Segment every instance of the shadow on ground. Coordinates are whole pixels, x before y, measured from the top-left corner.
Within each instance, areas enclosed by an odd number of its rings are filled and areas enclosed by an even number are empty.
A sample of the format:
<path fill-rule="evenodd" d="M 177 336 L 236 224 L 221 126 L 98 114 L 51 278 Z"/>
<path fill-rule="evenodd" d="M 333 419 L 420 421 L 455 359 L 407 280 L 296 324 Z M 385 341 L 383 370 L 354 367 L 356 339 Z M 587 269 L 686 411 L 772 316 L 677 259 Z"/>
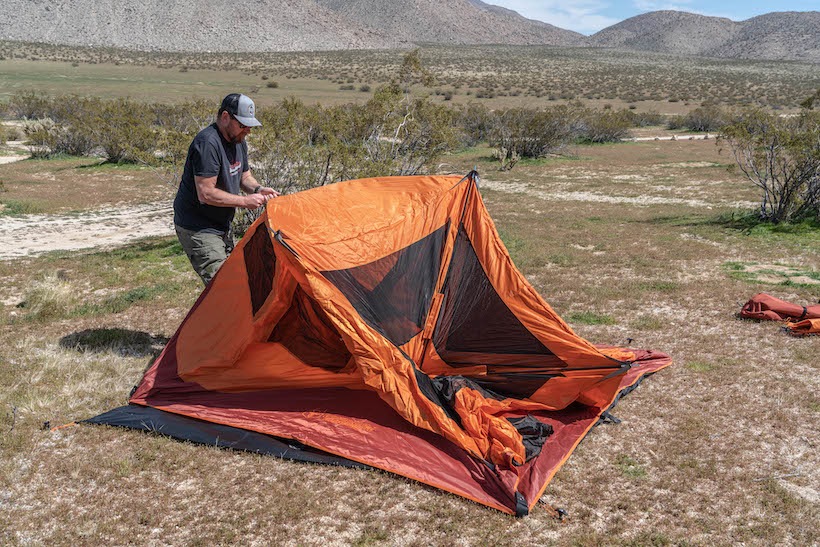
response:
<path fill-rule="evenodd" d="M 151 357 L 152 361 L 157 357 L 170 339 L 164 336 L 155 336 L 145 332 L 118 328 L 96 328 L 72 333 L 61 338 L 59 342 L 60 348 L 73 349 L 81 353 L 91 352 L 98 353 L 106 353 L 110 352 L 129 357 Z"/>

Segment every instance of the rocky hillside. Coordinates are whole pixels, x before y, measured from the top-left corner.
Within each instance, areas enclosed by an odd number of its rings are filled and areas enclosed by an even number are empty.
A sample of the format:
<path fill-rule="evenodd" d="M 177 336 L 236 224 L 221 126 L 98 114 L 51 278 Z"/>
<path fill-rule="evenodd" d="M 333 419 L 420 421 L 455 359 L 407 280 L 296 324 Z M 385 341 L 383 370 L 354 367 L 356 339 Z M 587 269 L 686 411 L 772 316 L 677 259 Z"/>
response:
<path fill-rule="evenodd" d="M 305 50 L 396 47 L 410 45 L 386 33 L 359 25 L 309 0 L 143 0 L 139 2 L 106 0 L 0 0 L 0 38 L 73 45 L 112 46 L 130 49 L 176 51 L 292 51 Z"/>
<path fill-rule="evenodd" d="M 571 45 L 584 45 L 586 36 L 538 21 L 527 19 L 514 11 L 475 0 L 395 0 L 386 3 L 382 0 L 315 0 L 318 4 L 333 10 L 369 28 L 375 28 L 402 39 L 416 43 L 462 44 Z"/>
<path fill-rule="evenodd" d="M 0 39 L 31 41 L 73 45 L 112 46 L 131 49 L 177 51 L 280 51 L 391 48 L 410 46 L 414 43 L 475 44 L 541 44 L 564 45 L 576 44 L 586 40 L 582 35 L 540 22 L 529 20 L 510 10 L 497 9 L 476 0 L 300 0 L 144 0 L 140 2 L 105 0 L 0 0 Z"/>
<path fill-rule="evenodd" d="M 636 16 L 602 30 L 589 38 L 590 45 L 676 54 L 685 54 L 735 58 L 820 61 L 820 12 L 776 12 L 737 22 L 725 18 L 711 17 L 676 11 L 655 11 Z"/>

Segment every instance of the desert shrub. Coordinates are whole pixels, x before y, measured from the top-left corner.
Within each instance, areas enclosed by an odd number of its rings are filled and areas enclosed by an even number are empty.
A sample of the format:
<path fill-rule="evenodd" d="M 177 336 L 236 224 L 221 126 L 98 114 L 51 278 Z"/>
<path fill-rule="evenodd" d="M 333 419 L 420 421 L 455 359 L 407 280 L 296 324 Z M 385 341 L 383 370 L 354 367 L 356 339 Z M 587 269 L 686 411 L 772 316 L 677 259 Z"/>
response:
<path fill-rule="evenodd" d="M 211 101 L 201 99 L 174 105 L 154 104 L 147 107 L 152 114 L 153 120 L 156 152 L 152 154 L 144 154 L 137 159 L 149 165 L 160 178 L 174 189 L 178 185 L 192 136 L 216 120 L 216 108 Z"/>
<path fill-rule="evenodd" d="M 52 100 L 46 95 L 33 91 L 26 91 L 16 94 L 11 97 L 7 106 L 10 117 L 17 119 L 39 119 L 51 117 Z"/>
<path fill-rule="evenodd" d="M 30 120 L 25 122 L 24 128 L 27 146 L 33 158 L 45 158 L 63 154 L 80 156 L 92 153 L 96 146 L 94 139 L 91 135 L 70 123 L 66 125 L 59 124 L 50 118 L 44 118 L 39 120 Z"/>
<path fill-rule="evenodd" d="M 155 162 L 156 138 L 156 127 L 152 124 L 153 120 L 151 111 L 141 104 L 126 98 L 120 98 L 109 101 L 103 101 L 99 110 L 87 111 L 81 120 L 77 120 L 71 127 L 82 134 L 88 134 L 101 149 L 107 161 L 116 163 L 140 161 L 150 163 Z"/>
<path fill-rule="evenodd" d="M 21 128 L 17 126 L 4 126 L 4 129 L 6 141 L 18 141 L 23 139 L 25 135 Z"/>
<path fill-rule="evenodd" d="M 515 108 L 497 112 L 488 134 L 488 143 L 499 150 L 505 149 L 505 157 L 512 158 L 514 154 L 522 158 L 533 158 L 542 157 L 555 152 L 564 147 L 578 130 L 578 110 L 572 106 L 563 105 L 542 110 Z"/>
<path fill-rule="evenodd" d="M 5 126 L 1 125 L 0 126 L 0 145 L 2 145 L 6 144 L 8 136 L 7 133 Z"/>
<path fill-rule="evenodd" d="M 630 115 L 632 127 L 644 127 L 664 125 L 667 121 L 667 117 L 664 115 L 656 111 L 642 112 L 636 112 L 632 110 L 633 106 L 630 106 Z"/>
<path fill-rule="evenodd" d="M 727 121 L 727 113 L 715 105 L 706 105 L 695 109 L 685 116 L 685 124 L 688 129 L 694 131 L 719 131 Z"/>
<path fill-rule="evenodd" d="M 267 81 L 266 87 L 275 89 L 279 87 L 279 83 L 276 81 L 269 81 L 268 83 Z"/>
<path fill-rule="evenodd" d="M 458 138 L 463 146 L 474 146 L 480 142 L 487 140 L 494 117 L 488 108 L 482 105 L 470 103 L 469 104 L 457 106 L 454 110 L 454 122 L 459 130 L 459 134 Z"/>
<path fill-rule="evenodd" d="M 805 110 L 798 116 L 785 118 L 757 109 L 751 109 L 735 115 L 723 129 L 720 141 L 728 143 L 738 167 L 745 177 L 760 189 L 761 201 L 758 213 L 761 220 L 776 223 L 813 218 L 820 219 L 820 112 Z"/>
<path fill-rule="evenodd" d="M 667 119 L 667 129 L 672 130 L 679 130 L 687 128 L 685 124 L 686 122 L 685 117 L 682 115 L 677 115 L 671 116 Z"/>
<path fill-rule="evenodd" d="M 667 128 L 673 130 L 679 130 L 683 129 L 693 131 L 719 131 L 726 122 L 729 116 L 727 112 L 714 105 L 704 105 L 684 115 L 670 117 L 667 123 Z"/>
<path fill-rule="evenodd" d="M 580 141 L 591 143 L 617 142 L 624 138 L 629 136 L 629 129 L 633 124 L 631 115 L 628 110 L 615 111 L 607 110 L 601 111 L 597 111 L 590 109 L 585 109 L 581 115 L 580 128 L 578 137 Z"/>

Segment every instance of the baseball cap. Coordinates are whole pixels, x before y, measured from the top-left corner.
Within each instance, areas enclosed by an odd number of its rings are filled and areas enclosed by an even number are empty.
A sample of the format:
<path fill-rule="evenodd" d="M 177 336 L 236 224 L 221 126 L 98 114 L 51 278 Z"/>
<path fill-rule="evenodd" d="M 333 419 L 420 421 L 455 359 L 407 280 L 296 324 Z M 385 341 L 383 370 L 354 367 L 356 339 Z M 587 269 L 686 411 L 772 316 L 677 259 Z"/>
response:
<path fill-rule="evenodd" d="M 220 107 L 220 111 L 226 111 L 233 116 L 242 124 L 249 127 L 255 127 L 263 125 L 255 118 L 255 104 L 250 98 L 243 94 L 233 93 L 228 95 L 224 98 Z"/>

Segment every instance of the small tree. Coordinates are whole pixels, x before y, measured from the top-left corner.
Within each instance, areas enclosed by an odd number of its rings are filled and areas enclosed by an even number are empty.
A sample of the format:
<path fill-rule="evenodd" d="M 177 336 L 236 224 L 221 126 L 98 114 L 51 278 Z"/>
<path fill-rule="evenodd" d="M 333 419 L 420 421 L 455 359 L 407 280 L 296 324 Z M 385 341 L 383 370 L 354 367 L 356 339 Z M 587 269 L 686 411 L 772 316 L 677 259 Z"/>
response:
<path fill-rule="evenodd" d="M 741 172 L 761 190 L 760 219 L 776 223 L 812 217 L 820 218 L 820 112 L 805 110 L 796 117 L 782 118 L 758 109 L 744 111 L 722 130 L 721 140 L 727 142 Z"/>

